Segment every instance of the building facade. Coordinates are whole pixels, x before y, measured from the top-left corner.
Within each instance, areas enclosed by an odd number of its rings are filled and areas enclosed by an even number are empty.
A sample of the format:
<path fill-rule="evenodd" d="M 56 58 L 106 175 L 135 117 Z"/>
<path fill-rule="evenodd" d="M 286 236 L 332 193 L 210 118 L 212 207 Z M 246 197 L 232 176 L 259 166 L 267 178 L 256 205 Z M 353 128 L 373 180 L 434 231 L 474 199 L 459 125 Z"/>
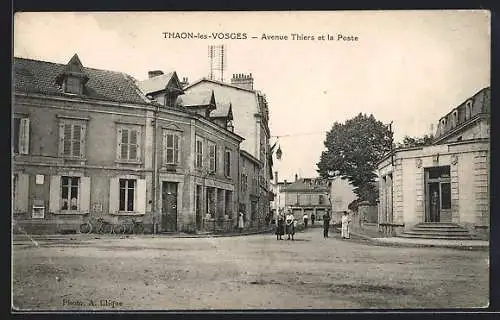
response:
<path fill-rule="evenodd" d="M 396 150 L 380 161 L 378 169 L 380 179 L 379 198 L 379 223 L 389 223 L 400 225 L 398 233 L 410 230 L 417 224 L 426 223 L 452 223 L 468 229 L 471 234 L 488 234 L 489 227 L 490 143 L 490 88 L 485 88 L 466 100 L 443 117 L 439 121 L 433 144 L 429 146 Z"/>
<path fill-rule="evenodd" d="M 263 212 L 258 210 L 259 209 L 260 195 L 260 188 L 258 178 L 258 174 L 261 169 L 262 163 L 247 152 L 241 149 L 240 154 L 240 195 L 239 210 L 244 214 L 246 225 L 247 227 L 251 228 L 265 219 Z"/>
<path fill-rule="evenodd" d="M 301 223 L 303 215 L 307 214 L 310 218 L 313 213 L 319 220 L 331 207 L 329 199 L 329 189 L 328 184 L 323 181 L 325 180 L 314 178 L 300 178 L 296 175 L 295 181 L 289 184 L 287 182 L 282 189 L 285 199 L 285 208 L 290 210 L 296 219 Z"/>
<path fill-rule="evenodd" d="M 261 92 L 254 90 L 253 86 L 254 80 L 251 74 L 234 74 L 230 84 L 213 80 L 203 78 L 190 84 L 184 88 L 186 93 L 195 94 L 208 91 L 213 91 L 218 104 L 231 105 L 231 109 L 233 116 L 233 120 L 234 132 L 244 138 L 240 148 L 259 161 L 261 165 L 256 177 L 259 186 L 257 211 L 260 215 L 264 216 L 270 213 L 270 179 L 272 179 L 272 160 L 269 143 L 270 136 L 268 104 L 266 98 Z M 251 201 L 244 204 L 247 208 L 252 206 Z"/>
<path fill-rule="evenodd" d="M 84 67 L 76 54 L 66 65 L 34 60 L 14 58 L 13 142 L 13 219 L 18 231 L 26 230 L 56 232 L 62 229 L 77 229 L 82 222 L 92 218 L 103 217 L 114 225 L 133 218 L 143 221 L 148 231 L 194 231 L 202 228 L 199 217 L 207 206 L 199 194 L 215 190 L 218 212 L 237 211 L 238 175 L 236 170 L 223 170 L 238 159 L 239 145 L 243 139 L 226 128 L 221 127 L 209 118 L 184 108 L 171 105 L 168 101 L 176 101 L 183 92 L 177 76 L 173 73 L 167 102 L 150 101 L 139 89 L 134 78 L 122 73 Z M 210 143 L 217 145 L 217 167 L 212 176 L 203 175 L 202 171 L 211 165 Z"/>

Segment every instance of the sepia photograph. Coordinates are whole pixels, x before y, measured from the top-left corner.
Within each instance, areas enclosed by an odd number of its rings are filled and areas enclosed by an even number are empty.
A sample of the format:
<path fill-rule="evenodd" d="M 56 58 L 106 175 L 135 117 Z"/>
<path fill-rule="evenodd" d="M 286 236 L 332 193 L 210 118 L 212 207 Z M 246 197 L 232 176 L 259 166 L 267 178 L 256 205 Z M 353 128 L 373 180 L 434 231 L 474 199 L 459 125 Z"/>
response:
<path fill-rule="evenodd" d="M 490 301 L 490 224 L 491 12 L 486 10 L 357 10 L 337 11 L 16 12 L 13 19 L 11 134 L 11 312 L 181 311 L 378 310 L 488 308 Z"/>

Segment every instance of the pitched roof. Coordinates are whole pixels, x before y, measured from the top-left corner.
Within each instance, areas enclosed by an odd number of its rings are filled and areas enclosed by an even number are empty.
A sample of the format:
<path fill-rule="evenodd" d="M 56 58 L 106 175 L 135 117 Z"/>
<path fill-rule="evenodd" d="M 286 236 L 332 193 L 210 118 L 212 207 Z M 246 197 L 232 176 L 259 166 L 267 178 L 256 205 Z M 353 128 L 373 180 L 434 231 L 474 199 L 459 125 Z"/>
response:
<path fill-rule="evenodd" d="M 120 72 L 83 67 L 82 72 L 89 78 L 85 85 L 84 94 L 78 97 L 118 102 L 144 104 L 148 103 L 148 99 L 142 94 L 135 84 L 135 80 L 130 76 L 124 73 Z M 38 93 L 42 94 L 66 96 L 58 82 L 58 77 L 67 70 L 68 64 L 61 64 L 37 60 L 14 57 L 13 76 L 13 89 L 17 92 Z M 75 55 L 70 62 L 76 62 L 75 59 L 79 62 L 79 58 Z"/>
<path fill-rule="evenodd" d="M 313 178 L 301 178 L 296 181 L 286 185 L 284 191 L 312 191 L 323 192 L 328 190 L 327 186 L 323 183 L 322 182 L 321 180 Z"/>
<path fill-rule="evenodd" d="M 216 104 L 216 109 L 211 112 L 210 117 L 217 118 L 229 118 L 231 121 L 233 117 L 232 112 L 232 103 L 218 102 Z"/>
<path fill-rule="evenodd" d="M 209 89 L 209 90 L 198 91 L 194 92 L 193 91 L 187 92 L 186 91 L 184 95 L 178 97 L 177 99 L 177 103 L 185 107 L 200 106 L 206 106 L 211 104 L 213 95 L 213 90 Z"/>
<path fill-rule="evenodd" d="M 223 82 L 210 79 L 206 78 L 202 78 L 196 81 L 195 81 L 184 88 L 184 90 L 186 90 L 202 82 L 209 82 L 223 86 L 224 86 L 241 90 L 254 93 L 259 93 L 259 91 L 254 89 L 250 89 L 244 88 L 238 86 Z"/>
<path fill-rule="evenodd" d="M 176 74 L 174 70 L 173 72 L 169 72 L 165 74 L 147 79 L 142 81 L 138 81 L 137 84 L 143 93 L 147 95 L 148 94 L 164 90 L 172 79 L 176 77 Z"/>

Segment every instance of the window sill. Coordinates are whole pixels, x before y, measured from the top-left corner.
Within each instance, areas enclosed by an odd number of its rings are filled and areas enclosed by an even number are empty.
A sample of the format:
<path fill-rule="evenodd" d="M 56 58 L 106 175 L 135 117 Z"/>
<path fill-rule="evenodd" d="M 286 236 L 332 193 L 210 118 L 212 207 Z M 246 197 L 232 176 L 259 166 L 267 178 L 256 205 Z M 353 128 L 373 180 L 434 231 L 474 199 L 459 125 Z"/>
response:
<path fill-rule="evenodd" d="M 139 165 L 143 165 L 143 162 L 141 161 L 136 161 L 120 160 L 115 160 L 115 163 L 120 164 L 124 164 Z"/>
<path fill-rule="evenodd" d="M 59 211 L 54 212 L 51 214 L 58 215 L 85 215 L 88 213 L 77 210 L 61 210 Z"/>
<path fill-rule="evenodd" d="M 120 216 L 142 216 L 145 214 L 143 213 L 142 213 L 134 211 L 117 211 L 119 212 L 110 213 L 111 215 Z"/>

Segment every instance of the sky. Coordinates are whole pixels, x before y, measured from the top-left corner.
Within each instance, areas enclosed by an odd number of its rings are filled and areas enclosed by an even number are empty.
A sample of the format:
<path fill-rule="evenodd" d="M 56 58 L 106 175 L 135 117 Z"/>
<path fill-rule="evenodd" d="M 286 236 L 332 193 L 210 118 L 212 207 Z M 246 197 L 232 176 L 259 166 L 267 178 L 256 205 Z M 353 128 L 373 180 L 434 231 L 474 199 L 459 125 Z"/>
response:
<path fill-rule="evenodd" d="M 84 66 L 124 72 L 139 80 L 146 79 L 148 70 L 176 71 L 180 78 L 187 77 L 191 82 L 209 75 L 208 45 L 223 44 L 227 47 L 225 82 L 234 73 L 253 73 L 255 88 L 265 93 L 269 104 L 271 143 L 278 142 L 283 153 L 281 160 L 275 159 L 273 171 L 279 171 L 279 180 L 317 176 L 316 165 L 324 148 L 325 135 L 335 122 L 344 122 L 360 113 L 373 114 L 377 120 L 387 123 L 392 121 L 395 140 L 400 141 L 405 135 L 420 136 L 429 132 L 431 124 L 437 124 L 439 118 L 481 89 L 490 85 L 490 51 L 491 43 L 489 11 L 438 11 L 233 12 L 144 12 L 16 13 L 14 20 L 14 56 L 66 64 L 76 52 Z M 191 32 L 209 35 L 215 32 L 247 34 L 247 39 L 165 39 L 163 32 Z M 314 36 L 316 40 L 292 40 L 291 33 Z M 289 40 L 274 40 L 262 39 L 262 34 L 280 36 L 287 35 Z M 339 35 L 357 37 L 357 41 L 337 40 Z M 318 40 L 320 35 L 331 35 L 335 40 Z"/>

